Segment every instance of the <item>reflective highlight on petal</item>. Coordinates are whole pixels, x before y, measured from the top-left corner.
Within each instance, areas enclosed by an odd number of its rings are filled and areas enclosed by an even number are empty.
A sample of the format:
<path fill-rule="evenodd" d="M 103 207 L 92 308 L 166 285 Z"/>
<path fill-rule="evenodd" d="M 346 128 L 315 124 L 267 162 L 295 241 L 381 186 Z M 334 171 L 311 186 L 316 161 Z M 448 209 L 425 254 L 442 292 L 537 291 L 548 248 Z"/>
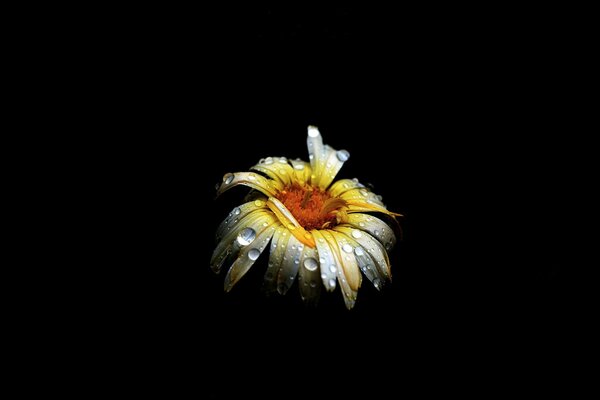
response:
<path fill-rule="evenodd" d="M 268 196 L 274 196 L 283 186 L 278 182 L 264 177 L 256 173 L 250 172 L 238 172 L 225 175 L 222 183 L 217 192 L 217 196 L 219 196 L 226 191 L 238 185 L 244 185 L 257 190 Z"/>

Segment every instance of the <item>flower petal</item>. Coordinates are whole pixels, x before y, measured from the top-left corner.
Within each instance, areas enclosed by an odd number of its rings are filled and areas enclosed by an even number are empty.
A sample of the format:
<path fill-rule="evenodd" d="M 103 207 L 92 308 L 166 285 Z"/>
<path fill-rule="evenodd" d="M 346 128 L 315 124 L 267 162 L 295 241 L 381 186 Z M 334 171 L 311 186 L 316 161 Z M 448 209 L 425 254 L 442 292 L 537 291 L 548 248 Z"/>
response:
<path fill-rule="evenodd" d="M 281 224 L 275 231 L 272 239 L 268 267 L 264 279 L 264 287 L 266 292 L 270 294 L 276 291 L 276 287 L 277 281 L 287 247 L 288 241 L 290 237 L 289 230 Z"/>
<path fill-rule="evenodd" d="M 318 254 L 316 248 L 312 248 L 308 246 L 304 246 L 300 262 L 299 275 L 299 289 L 303 300 L 306 304 L 315 305 L 319 300 L 322 284 L 319 268 Z"/>
<path fill-rule="evenodd" d="M 291 163 L 294 170 L 294 175 L 296 179 L 300 185 L 304 185 L 311 180 L 312 169 L 310 163 L 298 159 L 296 160 L 290 160 Z"/>
<path fill-rule="evenodd" d="M 384 282 L 386 278 L 377 267 L 373 259 L 364 247 L 363 247 L 353 239 L 347 236 L 348 243 L 353 247 L 354 255 L 360 269 L 367 278 L 379 291 L 381 288 L 381 282 Z"/>
<path fill-rule="evenodd" d="M 391 280 L 391 270 L 387 253 L 381 244 L 368 233 L 346 225 L 338 225 L 333 229 L 339 232 L 343 233 L 349 237 L 353 238 L 357 242 L 366 250 L 373 260 L 381 273 L 387 280 Z M 377 286 L 375 282 L 373 283 Z"/>
<path fill-rule="evenodd" d="M 294 171 L 288 162 L 287 158 L 283 157 L 268 157 L 252 167 L 251 166 L 251 170 L 255 170 L 265 174 L 271 178 L 279 182 L 285 186 L 290 184 L 292 179 L 294 175 Z"/>
<path fill-rule="evenodd" d="M 352 189 L 359 188 L 365 188 L 365 185 L 361 184 L 355 177 L 354 179 L 342 179 L 337 181 L 333 183 L 329 189 L 329 193 L 334 197 L 338 197 L 343 193 Z"/>
<path fill-rule="evenodd" d="M 248 186 L 261 192 L 268 196 L 275 196 L 283 187 L 280 183 L 274 180 L 268 179 L 259 174 L 251 172 L 238 172 L 234 173 L 229 173 L 224 175 L 222 183 L 217 192 L 217 196 L 221 195 L 224 192 L 238 185 L 243 185 Z"/>
<path fill-rule="evenodd" d="M 314 240 L 310 233 L 307 232 L 298 222 L 288 209 L 277 199 L 273 197 L 270 197 L 266 204 L 277 217 L 282 224 L 289 229 L 290 232 L 302 243 L 311 247 L 315 246 Z"/>
<path fill-rule="evenodd" d="M 348 208 L 348 213 L 365 212 L 379 212 L 391 216 L 402 216 L 402 214 L 392 212 L 381 206 L 376 204 L 359 201 L 353 200 L 345 200 Z"/>
<path fill-rule="evenodd" d="M 359 213 L 352 213 L 354 214 L 349 214 L 346 222 L 351 225 L 367 232 L 377 239 L 385 248 L 388 252 L 392 249 L 396 242 L 396 238 L 394 233 L 390 226 L 380 219 L 371 215 Z"/>
<path fill-rule="evenodd" d="M 280 294 L 285 295 L 294 282 L 299 268 L 302 251 L 304 245 L 292 235 L 290 235 L 284 255 L 282 264 L 278 274 L 277 283 L 277 290 Z"/>
<path fill-rule="evenodd" d="M 323 157 L 324 161 L 324 165 L 320 167 L 320 173 L 317 177 L 317 182 L 312 182 L 324 190 L 329 186 L 345 162 L 350 156 L 348 151 L 344 150 L 338 150 L 326 145 L 324 148 L 324 153 Z"/>
<path fill-rule="evenodd" d="M 224 283 L 225 292 L 229 292 L 233 287 L 247 272 L 265 249 L 275 230 L 275 226 L 280 224 L 273 219 L 270 224 L 262 229 L 251 243 L 243 248 L 239 256 L 228 271 Z"/>
<path fill-rule="evenodd" d="M 311 179 L 311 183 L 315 186 L 321 173 L 322 168 L 324 165 L 324 147 L 322 137 L 317 127 L 313 126 L 308 126 L 307 148 L 308 146 L 309 159 L 311 166 L 312 170 Z"/>
<path fill-rule="evenodd" d="M 354 248 L 350 243 L 346 235 L 333 231 L 329 231 L 335 240 L 338 247 L 338 252 L 343 269 L 342 271 L 344 276 L 347 281 L 349 286 L 354 291 L 356 291 L 360 288 L 362 279 L 355 255 L 354 254 Z"/>
<path fill-rule="evenodd" d="M 252 212 L 258 209 L 267 209 L 266 204 L 266 198 L 263 197 L 243 204 L 235 208 L 231 211 L 227 217 L 220 225 L 217 230 L 216 237 L 219 242 L 224 235 L 233 229 L 238 226 L 239 222 L 247 215 Z"/>
<path fill-rule="evenodd" d="M 366 188 L 354 188 L 343 193 L 338 196 L 348 202 L 351 201 L 364 202 L 378 205 L 385 209 L 385 206 L 378 196 Z"/>
<path fill-rule="evenodd" d="M 341 289 L 346 307 L 348 309 L 352 309 L 356 301 L 357 294 L 360 278 L 360 273 L 356 264 L 356 259 L 351 255 L 344 257 L 342 247 L 338 242 L 337 238 L 345 236 L 336 232 L 335 233 L 335 237 L 333 231 L 326 230 L 321 232 L 329 244 L 332 250 L 338 266 L 337 271 L 337 280 Z M 344 258 L 348 258 L 345 264 L 344 262 Z M 346 271 L 346 267 L 349 269 Z"/>
<path fill-rule="evenodd" d="M 235 228 L 233 228 L 227 233 L 221 239 L 213 253 L 211 260 L 211 267 L 214 272 L 218 273 L 224 263 L 228 258 L 235 257 L 243 246 L 240 242 L 244 244 L 243 240 L 238 240 L 238 237 L 243 230 L 247 228 L 252 229 L 255 233 L 261 231 L 267 226 L 273 223 L 276 219 L 275 215 L 268 210 L 257 209 L 247 214 L 239 220 Z"/>
<path fill-rule="evenodd" d="M 323 284 L 327 291 L 333 291 L 336 286 L 336 279 L 338 266 L 332 249 L 322 234 L 325 231 L 313 230 L 311 232 L 315 240 L 316 245 L 319 258 L 319 267 Z"/>

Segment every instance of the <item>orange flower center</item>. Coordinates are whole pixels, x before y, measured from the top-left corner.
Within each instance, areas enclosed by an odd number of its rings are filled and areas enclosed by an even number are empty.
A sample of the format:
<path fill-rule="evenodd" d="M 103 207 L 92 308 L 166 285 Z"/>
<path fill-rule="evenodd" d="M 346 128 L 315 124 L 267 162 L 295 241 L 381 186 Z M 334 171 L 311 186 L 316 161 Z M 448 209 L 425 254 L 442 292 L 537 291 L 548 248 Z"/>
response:
<path fill-rule="evenodd" d="M 346 204 L 343 200 L 336 198 L 332 198 L 327 191 L 322 191 L 319 187 L 292 185 L 287 187 L 279 193 L 278 198 L 292 214 L 301 226 L 306 230 L 317 229 L 321 229 L 334 226 L 337 223 L 336 218 L 336 210 Z"/>

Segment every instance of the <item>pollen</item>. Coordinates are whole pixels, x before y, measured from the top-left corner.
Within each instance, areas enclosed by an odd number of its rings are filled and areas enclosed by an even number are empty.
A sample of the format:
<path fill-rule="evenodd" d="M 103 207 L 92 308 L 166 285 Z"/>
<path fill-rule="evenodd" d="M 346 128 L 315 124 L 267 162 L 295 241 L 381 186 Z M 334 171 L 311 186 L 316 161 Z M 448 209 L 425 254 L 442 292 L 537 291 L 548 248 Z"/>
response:
<path fill-rule="evenodd" d="M 340 207 L 336 198 L 332 198 L 329 193 L 313 186 L 306 185 L 302 186 L 298 185 L 293 185 L 287 187 L 279 193 L 278 198 L 292 214 L 301 226 L 306 230 L 317 229 L 321 229 L 334 226 L 336 223 L 336 209 Z"/>

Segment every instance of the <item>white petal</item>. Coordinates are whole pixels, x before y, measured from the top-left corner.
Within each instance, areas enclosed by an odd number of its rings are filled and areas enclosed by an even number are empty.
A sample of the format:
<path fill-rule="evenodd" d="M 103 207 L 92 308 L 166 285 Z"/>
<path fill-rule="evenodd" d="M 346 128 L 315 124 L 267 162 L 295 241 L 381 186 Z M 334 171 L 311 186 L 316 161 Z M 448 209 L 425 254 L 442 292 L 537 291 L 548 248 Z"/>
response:
<path fill-rule="evenodd" d="M 263 195 L 261 199 L 257 199 L 243 204 L 235 208 L 231 211 L 227 217 L 220 225 L 217 230 L 216 237 L 219 242 L 224 235 L 237 227 L 239 223 L 245 216 L 254 211 L 258 209 L 267 209 L 266 204 L 266 199 Z"/>
<path fill-rule="evenodd" d="M 237 172 L 227 174 L 223 177 L 223 181 L 217 192 L 217 196 L 221 195 L 224 192 L 238 185 L 245 185 L 261 192 L 268 196 L 275 196 L 283 187 L 280 182 L 266 178 L 259 174 L 252 172 Z"/>
<path fill-rule="evenodd" d="M 341 289 L 346 307 L 349 309 L 353 309 L 356 299 L 360 276 L 356 262 L 352 254 L 346 256 L 348 261 L 344 265 L 344 257 L 342 247 L 337 241 L 337 237 L 345 236 L 341 234 L 326 230 L 328 231 L 322 231 L 323 238 L 324 236 L 331 248 L 338 266 L 337 271 L 337 280 Z M 353 283 L 357 287 L 355 288 L 351 287 Z M 357 271 L 352 271 L 354 267 Z M 351 284 L 350 280 L 354 281 Z M 346 267 L 349 269 L 346 271 Z"/>
<path fill-rule="evenodd" d="M 377 239 L 385 248 L 388 252 L 392 249 L 396 242 L 396 238 L 394 233 L 390 226 L 380 219 L 371 215 L 358 213 L 348 214 L 347 223 L 359 229 L 361 229 L 367 232 Z"/>
<path fill-rule="evenodd" d="M 300 265 L 302 250 L 304 245 L 292 235 L 290 235 L 284 255 L 282 264 L 278 274 L 277 285 L 277 289 L 280 294 L 285 295 L 294 282 Z"/>
<path fill-rule="evenodd" d="M 311 232 L 315 240 L 316 245 L 319 258 L 319 268 L 323 284 L 327 291 L 332 291 L 335 289 L 336 285 L 337 270 L 339 267 L 336 262 L 335 257 L 329 244 L 323 236 L 321 230 L 312 230 Z"/>
<path fill-rule="evenodd" d="M 269 260 L 268 267 L 264 279 L 264 288 L 267 293 L 272 293 L 276 291 L 277 281 L 280 269 L 282 265 L 288 242 L 291 235 L 286 227 L 280 225 L 275 231 L 272 239 Z"/>
<path fill-rule="evenodd" d="M 256 237 L 254 241 L 242 249 L 238 258 L 229 269 L 224 282 L 225 291 L 229 292 L 233 287 L 247 272 L 267 246 L 275 230 L 275 228 L 279 223 L 273 220 L 272 224 L 264 228 Z"/>
<path fill-rule="evenodd" d="M 312 248 L 308 246 L 304 246 L 300 262 L 299 275 L 299 287 L 301 296 L 305 303 L 313 305 L 316 305 L 319 299 L 322 286 L 319 268 L 319 258 L 316 248 Z"/>
<path fill-rule="evenodd" d="M 241 231 L 247 228 L 251 228 L 256 232 L 260 232 L 265 228 L 265 224 L 269 225 L 276 221 L 275 215 L 269 210 L 258 209 L 247 214 L 239 220 L 235 228 L 226 233 L 217 245 L 213 253 L 211 260 L 211 268 L 218 273 L 225 262 L 228 258 L 236 257 L 242 246 L 238 243 L 237 238 Z"/>

